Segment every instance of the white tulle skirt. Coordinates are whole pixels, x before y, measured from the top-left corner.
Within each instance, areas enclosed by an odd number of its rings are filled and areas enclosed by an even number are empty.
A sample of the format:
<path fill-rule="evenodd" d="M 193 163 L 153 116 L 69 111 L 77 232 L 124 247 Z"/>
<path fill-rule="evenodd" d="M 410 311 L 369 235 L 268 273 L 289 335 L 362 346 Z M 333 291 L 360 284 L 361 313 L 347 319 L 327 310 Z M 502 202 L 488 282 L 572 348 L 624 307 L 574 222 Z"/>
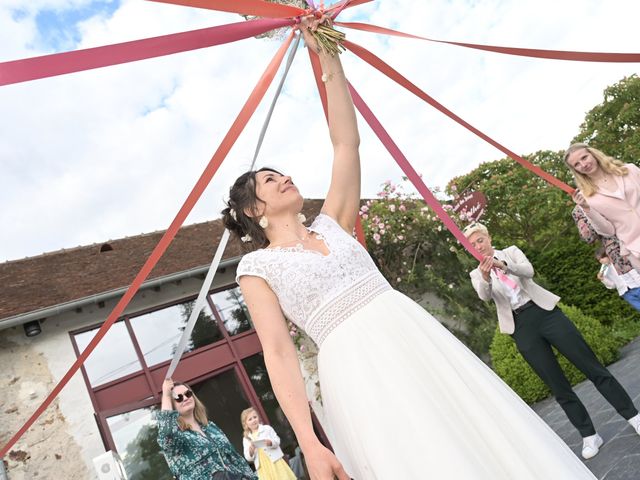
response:
<path fill-rule="evenodd" d="M 420 306 L 399 292 L 391 290 L 381 294 L 335 329 L 322 344 L 318 357 L 319 374 L 328 435 L 338 457 L 354 480 L 460 479 L 507 480 L 596 479 L 565 444 L 498 376 Z"/>

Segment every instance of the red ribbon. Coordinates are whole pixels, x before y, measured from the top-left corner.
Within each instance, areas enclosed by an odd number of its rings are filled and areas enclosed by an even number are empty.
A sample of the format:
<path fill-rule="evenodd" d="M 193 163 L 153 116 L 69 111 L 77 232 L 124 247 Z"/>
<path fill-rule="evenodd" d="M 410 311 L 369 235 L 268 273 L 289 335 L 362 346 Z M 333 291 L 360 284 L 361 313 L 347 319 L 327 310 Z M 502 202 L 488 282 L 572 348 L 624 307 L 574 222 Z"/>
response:
<path fill-rule="evenodd" d="M 16 434 L 0 449 L 0 458 L 3 458 L 16 442 L 30 427 L 51 403 L 73 376 L 102 339 L 113 324 L 120 316 L 166 250 L 232 147 L 256 109 L 271 83 L 293 38 L 292 32 L 271 61 L 226 135 L 169 227 L 156 246 L 128 289 L 85 349 L 43 402 Z"/>
<path fill-rule="evenodd" d="M 436 43 L 447 44 L 508 55 L 561 60 L 593 62 L 628 63 L 640 62 L 640 53 L 618 53 L 563 51 L 538 49 L 518 48 L 475 44 L 459 42 L 439 40 L 413 35 L 390 29 L 369 24 L 356 22 L 336 22 L 336 24 L 345 27 L 369 32 L 423 40 Z"/>
<path fill-rule="evenodd" d="M 228 43 L 262 34 L 273 29 L 294 24 L 292 19 L 258 19 L 219 26 L 139 40 L 104 46 L 36 57 L 0 63 L 0 86 L 60 75 L 178 53 Z"/>
<path fill-rule="evenodd" d="M 260 0 L 148 0 L 160 3 L 164 3 L 221 11 L 235 13 L 242 15 L 253 15 L 261 17 L 274 18 L 290 18 L 304 14 L 305 10 L 297 7 L 275 3 L 270 3 Z"/>
<path fill-rule="evenodd" d="M 571 195 L 575 190 L 565 183 L 518 155 L 470 124 L 438 102 L 415 85 L 379 58 L 364 48 L 352 42 L 344 40 L 344 45 L 349 50 L 381 72 L 444 114 L 472 132 L 541 178 Z"/>
<path fill-rule="evenodd" d="M 468 251 L 480 262 L 483 257 L 471 244 L 460 229 L 443 208 L 438 200 L 424 183 L 422 179 L 409 162 L 405 156 L 364 101 L 353 87 L 349 85 L 355 106 L 402 170 L 418 191 L 422 196 L 427 204 L 441 220 L 445 226 Z"/>

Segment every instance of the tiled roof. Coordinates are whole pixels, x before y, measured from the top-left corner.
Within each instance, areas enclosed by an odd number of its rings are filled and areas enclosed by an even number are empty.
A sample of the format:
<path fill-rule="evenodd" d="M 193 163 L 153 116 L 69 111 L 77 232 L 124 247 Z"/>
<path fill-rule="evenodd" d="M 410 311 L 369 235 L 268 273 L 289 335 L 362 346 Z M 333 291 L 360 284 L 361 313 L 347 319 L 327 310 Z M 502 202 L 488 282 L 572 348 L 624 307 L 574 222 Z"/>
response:
<path fill-rule="evenodd" d="M 0 319 L 6 318 L 54 306 L 128 286 L 132 281 L 162 236 L 164 231 L 149 233 L 71 249 L 67 249 L 0 264 Z M 209 265 L 224 229 L 219 219 L 182 227 L 165 253 L 147 279 L 162 277 Z M 222 260 L 239 256 L 244 252 L 238 240 L 230 240 Z M 303 211 L 310 220 L 319 212 L 322 200 L 306 200 Z"/>

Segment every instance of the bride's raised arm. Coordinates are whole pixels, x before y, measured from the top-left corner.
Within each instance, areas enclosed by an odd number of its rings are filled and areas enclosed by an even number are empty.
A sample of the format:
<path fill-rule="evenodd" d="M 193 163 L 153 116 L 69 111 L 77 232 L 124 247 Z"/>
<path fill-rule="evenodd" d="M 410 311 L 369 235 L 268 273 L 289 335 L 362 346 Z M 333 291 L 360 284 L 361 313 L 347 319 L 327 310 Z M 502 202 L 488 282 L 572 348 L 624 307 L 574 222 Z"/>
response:
<path fill-rule="evenodd" d="M 360 196 L 360 171 L 359 146 L 360 140 L 355 111 L 339 55 L 332 56 L 326 53 L 318 52 L 323 74 L 323 79 L 327 94 L 329 131 L 334 153 L 331 182 L 322 210 L 336 220 L 348 233 L 352 232 L 358 215 Z M 307 45 L 313 45 L 310 32 L 302 28 Z"/>

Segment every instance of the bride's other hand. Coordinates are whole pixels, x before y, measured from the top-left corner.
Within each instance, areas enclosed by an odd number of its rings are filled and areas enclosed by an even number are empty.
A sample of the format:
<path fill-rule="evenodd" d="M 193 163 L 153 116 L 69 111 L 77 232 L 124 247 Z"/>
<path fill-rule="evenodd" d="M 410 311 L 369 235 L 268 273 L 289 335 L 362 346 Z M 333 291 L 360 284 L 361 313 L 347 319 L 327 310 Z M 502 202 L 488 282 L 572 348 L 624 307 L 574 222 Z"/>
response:
<path fill-rule="evenodd" d="M 350 478 L 346 473 L 341 464 L 332 452 L 322 445 L 318 445 L 303 452 L 305 460 L 310 476 L 311 480 L 350 480 Z"/>

